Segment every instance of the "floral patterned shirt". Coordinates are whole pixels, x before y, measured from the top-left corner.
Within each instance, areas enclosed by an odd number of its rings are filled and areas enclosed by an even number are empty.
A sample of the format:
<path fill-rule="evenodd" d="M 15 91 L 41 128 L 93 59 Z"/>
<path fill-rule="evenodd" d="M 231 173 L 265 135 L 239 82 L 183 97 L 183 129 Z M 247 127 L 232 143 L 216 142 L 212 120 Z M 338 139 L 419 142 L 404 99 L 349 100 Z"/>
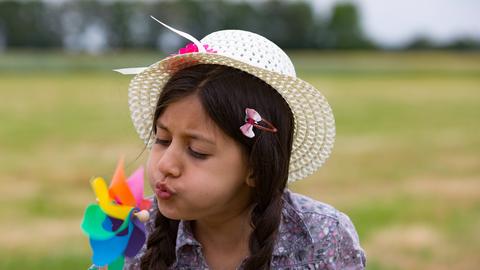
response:
<path fill-rule="evenodd" d="M 321 269 L 347 269 L 356 270 L 365 268 L 366 259 L 364 252 L 360 246 L 357 233 L 350 219 L 345 215 L 331 206 L 314 200 L 305 196 L 286 190 L 283 196 L 283 205 L 281 221 L 272 256 L 271 269 L 288 270 Z M 205 270 L 209 269 L 202 253 L 201 244 L 194 238 L 189 222 L 180 221 L 176 243 L 176 261 L 170 269 L 200 269 Z M 124 269 L 131 270 L 140 269 L 140 260 L 145 251 L 145 244 L 135 258 L 126 258 Z M 146 225 L 147 234 L 153 231 L 155 215 L 158 210 L 155 202 L 150 211 L 152 216 Z M 243 262 L 237 269 L 243 269 Z"/>

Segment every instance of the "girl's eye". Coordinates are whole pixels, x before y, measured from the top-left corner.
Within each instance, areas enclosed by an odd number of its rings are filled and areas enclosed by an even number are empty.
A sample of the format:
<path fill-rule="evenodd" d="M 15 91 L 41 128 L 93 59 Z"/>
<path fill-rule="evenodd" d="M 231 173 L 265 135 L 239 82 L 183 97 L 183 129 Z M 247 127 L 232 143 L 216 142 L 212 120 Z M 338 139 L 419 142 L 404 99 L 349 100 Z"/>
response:
<path fill-rule="evenodd" d="M 195 151 L 190 147 L 188 147 L 188 151 L 191 156 L 197 159 L 206 159 L 209 155 L 210 154 L 206 154 Z M 170 145 L 171 141 L 169 140 L 164 140 L 157 138 L 155 138 L 155 144 L 161 145 L 162 146 L 167 147 Z"/>
<path fill-rule="evenodd" d="M 201 153 L 195 151 L 191 148 L 189 146 L 188 150 L 191 156 L 197 159 L 205 159 L 210 155 Z"/>
<path fill-rule="evenodd" d="M 163 140 L 156 138 L 155 140 L 155 144 L 164 145 L 162 146 L 167 146 L 171 143 L 170 142 L 169 140 Z"/>

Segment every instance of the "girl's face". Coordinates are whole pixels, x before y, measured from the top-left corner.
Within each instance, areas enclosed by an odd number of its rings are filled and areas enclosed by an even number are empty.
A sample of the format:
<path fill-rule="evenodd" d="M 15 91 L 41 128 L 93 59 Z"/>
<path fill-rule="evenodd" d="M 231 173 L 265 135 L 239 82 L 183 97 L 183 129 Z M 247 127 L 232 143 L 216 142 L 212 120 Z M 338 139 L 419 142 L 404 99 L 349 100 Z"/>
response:
<path fill-rule="evenodd" d="M 157 198 L 160 212 L 165 216 L 171 219 L 184 220 L 220 220 L 230 215 L 244 210 L 250 205 L 252 189 L 250 183 L 246 157 L 239 144 L 223 133 L 207 115 L 196 95 L 191 95 L 169 105 L 157 120 L 156 140 L 151 150 L 147 167 L 147 172 L 150 184 Z"/>

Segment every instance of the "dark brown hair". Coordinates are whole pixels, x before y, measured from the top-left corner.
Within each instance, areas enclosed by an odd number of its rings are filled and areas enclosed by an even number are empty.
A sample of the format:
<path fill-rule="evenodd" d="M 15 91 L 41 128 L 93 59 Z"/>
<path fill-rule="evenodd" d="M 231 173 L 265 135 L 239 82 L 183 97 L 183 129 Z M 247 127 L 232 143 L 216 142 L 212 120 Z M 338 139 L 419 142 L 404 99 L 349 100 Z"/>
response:
<path fill-rule="evenodd" d="M 250 255 L 245 263 L 245 269 L 250 270 L 269 269 L 273 249 L 281 217 L 282 202 L 281 197 L 286 186 L 288 178 L 288 170 L 294 130 L 293 115 L 288 105 L 278 92 L 265 82 L 243 71 L 226 66 L 201 64 L 189 67 L 176 72 L 165 85 L 158 101 L 151 129 L 156 132 L 156 121 L 168 105 L 183 98 L 194 94 L 198 96 L 207 114 L 222 131 L 241 145 L 248 157 L 248 165 L 252 172 L 255 183 L 253 190 L 253 209 L 251 217 L 251 222 L 253 229 L 249 242 Z M 175 262 L 175 245 L 179 221 L 168 219 L 159 212 L 155 220 L 155 229 L 150 235 L 147 242 L 147 250 L 141 261 L 141 269 L 166 269 Z M 245 121 L 245 108 L 252 108 L 258 111 L 261 116 L 269 121 L 279 130 L 275 133 L 254 129 L 255 137 L 249 138 L 243 135 L 239 128 Z"/>

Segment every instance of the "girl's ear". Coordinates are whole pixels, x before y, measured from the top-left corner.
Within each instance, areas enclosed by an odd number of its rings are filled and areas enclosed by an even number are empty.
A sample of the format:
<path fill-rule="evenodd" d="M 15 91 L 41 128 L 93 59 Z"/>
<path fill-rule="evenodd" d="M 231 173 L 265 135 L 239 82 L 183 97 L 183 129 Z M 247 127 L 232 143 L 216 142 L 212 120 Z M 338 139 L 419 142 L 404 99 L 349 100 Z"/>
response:
<path fill-rule="evenodd" d="M 253 172 L 251 171 L 250 170 L 246 180 L 246 184 L 250 187 L 255 187 L 255 180 L 253 176 Z"/>

